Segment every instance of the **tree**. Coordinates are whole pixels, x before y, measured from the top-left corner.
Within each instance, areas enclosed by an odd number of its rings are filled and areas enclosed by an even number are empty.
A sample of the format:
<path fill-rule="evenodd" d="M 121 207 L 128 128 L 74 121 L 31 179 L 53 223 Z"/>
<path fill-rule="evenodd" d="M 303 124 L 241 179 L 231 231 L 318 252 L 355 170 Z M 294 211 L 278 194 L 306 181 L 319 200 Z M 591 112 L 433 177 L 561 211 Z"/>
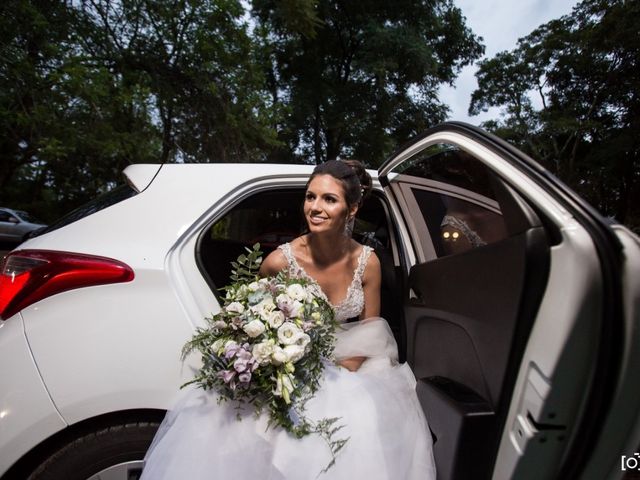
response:
<path fill-rule="evenodd" d="M 341 0 L 254 0 L 250 13 L 244 0 L 8 0 L 0 3 L 0 84 L 0 203 L 29 210 L 48 220 L 110 188 L 119 178 L 121 170 L 131 163 L 167 162 L 288 161 L 320 161 L 338 156 L 358 156 L 374 167 L 397 145 L 427 127 L 444 119 L 448 108 L 436 98 L 439 84 L 452 82 L 461 67 L 479 57 L 483 47 L 465 25 L 463 16 L 450 0 L 417 0 L 345 2 Z"/>
<path fill-rule="evenodd" d="M 48 220 L 113 186 L 127 164 L 172 161 L 203 161 L 260 160 L 271 146 L 278 143 L 272 125 L 278 112 L 269 104 L 269 98 L 239 1 L 233 0 L 88 0 L 77 2 L 26 0 L 9 0 L 0 6 L 2 53 L 0 60 L 0 120 L 5 134 L 1 136 L 0 203 L 30 210 Z"/>
<path fill-rule="evenodd" d="M 498 53 L 494 58 L 482 61 L 477 75 L 479 88 L 473 93 L 469 111 L 473 115 L 492 106 L 503 107 L 505 115 L 502 121 L 489 122 L 485 126 L 520 146 L 586 197 L 605 214 L 634 226 L 640 225 L 640 140 L 637 134 L 640 123 L 640 40 L 637 34 L 637 26 L 640 22 L 640 3 L 621 0 L 585 0 L 576 6 L 571 14 L 543 25 L 519 41 L 516 50 Z"/>
<path fill-rule="evenodd" d="M 82 7 L 87 19 L 88 42 L 84 46 L 93 59 L 104 58 L 114 73 L 146 86 L 150 92 L 150 102 L 154 105 L 162 135 L 161 161 L 171 160 L 177 154 L 183 161 L 240 161 L 259 158 L 260 152 L 275 142 L 275 135 L 270 126 L 273 121 L 267 100 L 262 73 L 254 60 L 254 46 L 247 32 L 247 24 L 241 20 L 245 10 L 237 0 L 85 0 Z"/>
<path fill-rule="evenodd" d="M 287 107 L 288 117 L 276 127 L 285 147 L 272 153 L 272 158 L 319 162 L 340 156 L 354 156 L 377 166 L 393 148 L 427 127 L 445 119 L 448 108 L 437 99 L 437 88 L 442 83 L 452 83 L 461 67 L 479 57 L 483 51 L 478 38 L 466 27 L 461 12 L 448 0 L 427 1 L 407 0 L 392 2 L 377 0 L 346 2 L 339 0 L 289 0 L 282 2 L 271 0 L 253 0 L 253 13 L 260 27 L 256 33 L 269 53 L 264 61 L 270 81 L 273 103 Z"/>

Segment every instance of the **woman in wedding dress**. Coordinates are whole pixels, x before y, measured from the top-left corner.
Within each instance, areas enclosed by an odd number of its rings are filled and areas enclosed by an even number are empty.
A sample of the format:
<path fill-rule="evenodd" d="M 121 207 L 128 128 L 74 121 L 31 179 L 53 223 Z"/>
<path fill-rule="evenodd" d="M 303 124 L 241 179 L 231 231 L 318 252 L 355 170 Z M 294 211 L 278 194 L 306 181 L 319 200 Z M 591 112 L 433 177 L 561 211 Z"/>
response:
<path fill-rule="evenodd" d="M 361 478 L 372 480 L 436 480 L 430 431 L 415 392 L 415 377 L 407 364 L 399 364 L 396 343 L 386 321 L 380 317 L 380 263 L 371 248 L 359 244 L 350 237 L 353 221 L 363 197 L 371 187 L 371 180 L 361 163 L 354 161 L 329 161 L 317 167 L 308 181 L 304 204 L 304 214 L 309 232 L 283 245 L 264 259 L 260 272 L 265 277 L 286 269 L 292 276 L 305 277 L 317 285 L 317 292 L 333 306 L 340 327 L 336 335 L 335 364 L 327 362 L 320 388 L 306 404 L 305 415 L 310 420 L 338 417 L 341 428 L 334 436 L 348 441 L 335 457 L 335 462 L 325 473 L 321 473 L 333 458 L 325 440 L 315 433 L 299 439 L 278 427 L 268 428 L 267 414 L 256 417 L 250 407 L 240 409 L 231 402 L 218 403 L 216 393 L 195 388 L 188 390 L 165 418 L 147 454 L 142 478 L 146 480 L 175 479 L 213 479 L 218 478 L 288 480 L 323 478 L 351 480 Z"/>

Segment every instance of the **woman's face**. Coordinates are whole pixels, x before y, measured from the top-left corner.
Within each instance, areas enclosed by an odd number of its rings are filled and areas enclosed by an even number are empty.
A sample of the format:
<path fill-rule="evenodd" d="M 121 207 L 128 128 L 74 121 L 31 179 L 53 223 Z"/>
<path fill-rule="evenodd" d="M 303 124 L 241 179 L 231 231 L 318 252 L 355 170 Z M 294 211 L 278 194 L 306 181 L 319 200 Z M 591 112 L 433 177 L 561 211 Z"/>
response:
<path fill-rule="evenodd" d="M 327 174 L 322 174 L 314 177 L 309 184 L 305 195 L 304 210 L 304 214 L 308 225 L 309 231 L 314 233 L 325 232 L 344 232 L 346 223 L 349 217 L 356 214 L 357 206 L 355 205 L 350 208 L 346 201 L 344 189 L 340 181 Z"/>

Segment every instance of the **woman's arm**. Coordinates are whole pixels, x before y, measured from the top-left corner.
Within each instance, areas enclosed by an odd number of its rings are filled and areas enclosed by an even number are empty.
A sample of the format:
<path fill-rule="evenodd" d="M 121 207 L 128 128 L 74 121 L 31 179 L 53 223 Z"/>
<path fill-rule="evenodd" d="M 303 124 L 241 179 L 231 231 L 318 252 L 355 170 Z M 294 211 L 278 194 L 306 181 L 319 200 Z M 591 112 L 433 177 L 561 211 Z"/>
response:
<path fill-rule="evenodd" d="M 381 273 L 380 262 L 376 255 L 372 252 L 368 260 L 363 276 L 362 282 L 364 297 L 364 307 L 360 317 L 361 320 L 379 316 L 380 312 L 380 299 Z M 363 355 L 344 359 L 339 362 L 340 365 L 351 371 L 357 371 L 366 359 Z"/>
<path fill-rule="evenodd" d="M 373 317 L 378 317 L 380 314 L 380 300 L 381 278 L 381 269 L 380 262 L 376 254 L 372 252 L 368 260 L 363 276 L 362 284 L 364 295 L 364 307 L 360 317 L 361 321 Z"/>

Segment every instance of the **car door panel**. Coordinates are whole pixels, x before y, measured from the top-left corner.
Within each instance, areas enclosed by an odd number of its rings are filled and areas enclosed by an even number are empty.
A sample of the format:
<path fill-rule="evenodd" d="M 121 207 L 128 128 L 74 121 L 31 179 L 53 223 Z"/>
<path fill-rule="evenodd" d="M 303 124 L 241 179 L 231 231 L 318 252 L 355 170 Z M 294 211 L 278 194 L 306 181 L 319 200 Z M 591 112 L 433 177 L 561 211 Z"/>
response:
<path fill-rule="evenodd" d="M 409 268 L 408 283 L 411 294 L 405 303 L 404 312 L 407 358 L 418 381 L 417 393 L 435 437 L 434 452 L 440 479 L 471 478 L 490 478 L 502 430 L 526 337 L 535 317 L 547 280 L 551 242 L 536 211 L 497 175 L 467 152 L 459 153 L 458 146 L 446 144 L 438 152 L 425 155 L 425 163 L 434 160 L 434 166 L 415 163 L 391 181 L 389 191 L 401 193 L 413 245 L 423 250 L 416 252 L 417 263 Z M 453 181 L 447 184 L 449 173 Z M 461 172 L 464 166 L 470 173 Z"/>
<path fill-rule="evenodd" d="M 503 393 L 505 384 L 510 382 L 507 376 L 516 333 L 529 327 L 536 313 L 525 300 L 539 299 L 545 282 L 546 263 L 548 255 L 547 240 L 542 227 L 533 227 L 524 233 L 457 255 L 448 256 L 413 266 L 410 271 L 409 285 L 417 297 L 408 303 L 404 311 L 408 335 L 407 356 L 417 378 L 421 380 L 418 392 L 428 420 L 438 440 L 433 447 L 441 478 L 468 478 L 469 470 L 464 466 L 474 465 L 475 478 L 489 478 L 497 445 L 500 419 L 505 416 Z M 469 450 L 470 443 L 476 446 Z"/>
<path fill-rule="evenodd" d="M 418 377 L 432 376 L 435 370 L 438 374 L 459 381 L 453 374 L 465 375 L 465 366 L 478 363 L 481 374 L 467 379 L 473 383 L 462 382 L 483 396 L 492 406 L 497 403 L 504 370 L 505 359 L 508 355 L 514 324 L 523 290 L 525 263 L 526 235 L 520 235 L 464 254 L 445 257 L 412 267 L 409 278 L 410 286 L 419 299 L 408 306 L 407 324 L 413 335 L 412 347 L 408 351 L 408 358 L 413 360 L 414 371 Z M 457 349 L 454 356 L 446 351 L 450 349 L 439 335 L 456 336 L 461 341 L 449 344 L 462 347 L 465 340 L 453 331 L 463 331 L 471 341 L 463 350 Z M 458 369 L 451 362 L 461 363 Z"/>
<path fill-rule="evenodd" d="M 434 438 L 434 454 L 439 460 L 437 466 L 438 478 L 448 478 L 473 479 L 486 477 L 486 471 L 490 467 L 493 445 L 486 439 L 495 435 L 495 413 L 485 400 L 464 385 L 442 377 L 433 377 L 418 380 L 416 391 L 423 409 L 429 412 L 429 425 Z M 444 458 L 453 460 L 444 462 Z"/>
<path fill-rule="evenodd" d="M 608 221 L 546 170 L 508 143 L 477 128 L 452 121 L 429 130 L 393 155 L 379 170 L 380 180 L 399 215 L 406 250 L 416 249 L 404 257 L 410 290 L 405 301 L 405 343 L 418 377 L 417 391 L 435 437 L 434 449 L 439 478 L 604 478 L 604 473 L 618 479 L 620 447 L 637 445 L 640 415 L 627 410 L 631 382 L 628 359 L 637 357 L 640 348 L 630 340 L 638 330 L 635 299 L 640 298 L 637 281 L 628 276 L 629 264 L 640 255 L 639 240 L 623 245 Z M 429 165 L 432 149 L 444 145 L 439 154 L 460 151 L 472 156 L 489 170 L 498 188 L 492 197 L 483 186 L 462 196 L 471 201 L 476 192 L 497 202 L 509 233 L 507 242 L 485 242 L 461 248 L 443 248 L 444 224 L 452 204 L 446 200 L 414 208 L 415 202 L 402 196 L 411 190 L 399 183 L 414 175 L 444 184 L 442 195 L 464 186 L 454 176 L 471 172 L 465 168 L 441 169 Z M 478 289 L 496 302 L 493 311 L 513 316 L 507 332 L 501 331 L 492 339 L 495 349 L 483 344 L 487 338 L 475 325 L 490 329 L 493 321 L 476 317 L 491 302 L 470 306 L 464 302 L 477 297 L 472 278 L 483 279 Z M 478 256 L 492 248 L 504 247 L 504 255 L 522 266 L 491 272 L 493 276 L 510 275 L 505 297 L 492 296 L 492 288 L 499 289 L 500 280 L 488 280 L 474 270 L 487 267 Z M 459 291 L 438 284 L 443 279 L 456 279 Z M 622 417 L 629 428 L 614 430 Z M 482 452 L 475 461 L 471 449 Z M 617 388 L 627 388 L 627 395 L 620 395 Z M 441 174 L 454 173 L 449 180 Z"/>

